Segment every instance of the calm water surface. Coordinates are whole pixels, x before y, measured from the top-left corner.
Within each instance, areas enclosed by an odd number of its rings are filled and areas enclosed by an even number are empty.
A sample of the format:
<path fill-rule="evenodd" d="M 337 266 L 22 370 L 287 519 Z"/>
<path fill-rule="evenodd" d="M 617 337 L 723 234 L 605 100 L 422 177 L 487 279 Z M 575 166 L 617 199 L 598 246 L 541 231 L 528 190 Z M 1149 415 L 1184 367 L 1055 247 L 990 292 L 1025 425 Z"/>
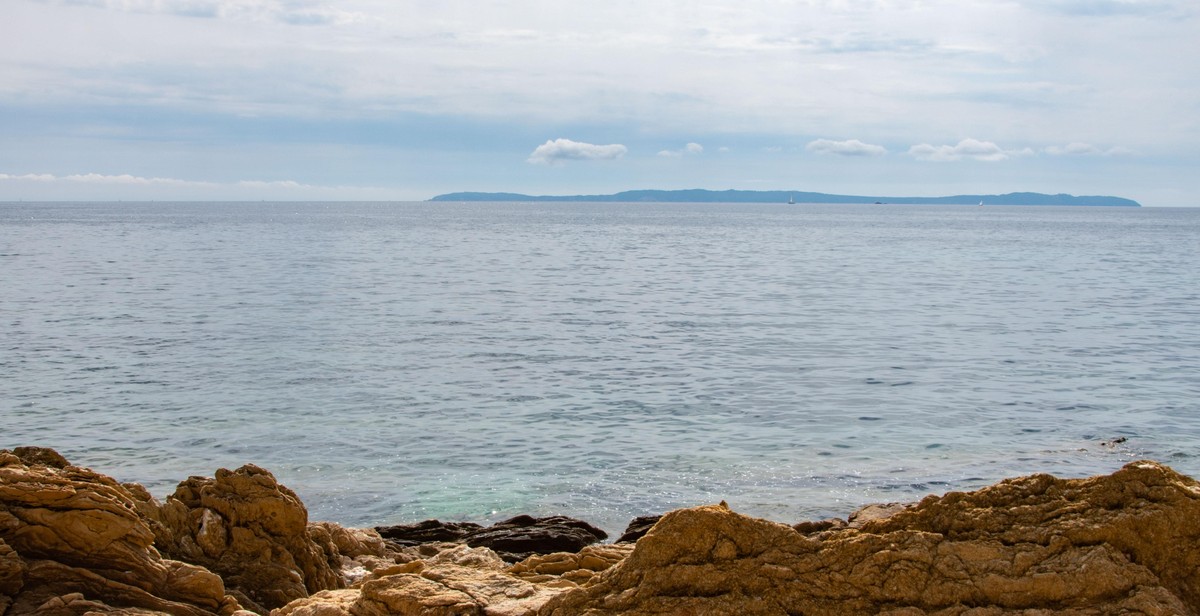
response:
<path fill-rule="evenodd" d="M 1037 471 L 1073 477 L 1111 471 L 1133 459 L 1150 457 L 1200 475 L 1200 209 L 723 205 L 336 203 L 38 204 L 0 203 L 0 448 L 34 443 L 57 448 L 73 461 L 166 495 L 184 478 L 250 462 L 266 467 L 303 498 L 313 517 L 357 526 L 435 518 L 489 521 L 520 513 L 576 515 L 618 532 L 632 516 L 726 499 L 737 511 L 789 522 L 845 513 L 865 502 L 907 500 Z"/>

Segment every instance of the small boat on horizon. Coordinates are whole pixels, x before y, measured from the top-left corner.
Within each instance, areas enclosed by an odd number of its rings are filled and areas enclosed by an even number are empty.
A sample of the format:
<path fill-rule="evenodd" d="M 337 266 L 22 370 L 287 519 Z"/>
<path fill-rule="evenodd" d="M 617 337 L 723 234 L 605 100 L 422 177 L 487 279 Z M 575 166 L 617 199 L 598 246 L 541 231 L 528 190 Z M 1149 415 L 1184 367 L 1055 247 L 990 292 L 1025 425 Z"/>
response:
<path fill-rule="evenodd" d="M 795 204 L 794 197 L 795 196 L 789 195 L 788 202 L 786 203 L 790 204 L 788 205 Z"/>

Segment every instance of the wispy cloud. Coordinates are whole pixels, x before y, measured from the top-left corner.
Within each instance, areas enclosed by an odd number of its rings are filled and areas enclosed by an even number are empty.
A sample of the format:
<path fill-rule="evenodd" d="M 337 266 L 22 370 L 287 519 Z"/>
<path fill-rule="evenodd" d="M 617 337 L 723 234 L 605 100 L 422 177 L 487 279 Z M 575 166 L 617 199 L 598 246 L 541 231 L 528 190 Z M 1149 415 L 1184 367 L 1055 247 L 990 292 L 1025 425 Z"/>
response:
<path fill-rule="evenodd" d="M 1069 15 L 1079 16 L 1102 17 L 1128 15 L 1148 16 L 1153 15 L 1173 16 L 1180 11 L 1180 4 L 1162 0 L 1026 0 L 1024 4 L 1034 9 L 1049 10 Z"/>
<path fill-rule="evenodd" d="M 914 145 L 909 149 L 908 154 L 920 160 L 940 162 L 952 162 L 967 159 L 992 162 L 1005 160 L 1017 156 L 1027 156 L 1035 154 L 1031 149 L 1007 150 L 992 142 L 969 138 L 961 140 L 957 145 L 944 145 L 936 146 L 929 144 Z"/>
<path fill-rule="evenodd" d="M 1043 149 L 1046 154 L 1057 156 L 1130 156 L 1135 154 L 1134 150 L 1118 146 L 1112 147 L 1105 149 L 1088 143 L 1074 142 L 1064 146 L 1049 146 Z"/>
<path fill-rule="evenodd" d="M 865 143 L 856 139 L 837 141 L 826 139 L 817 139 L 807 144 L 806 150 L 823 154 L 833 154 L 842 156 L 861 157 L 872 157 L 885 155 L 888 151 L 883 146 Z"/>
<path fill-rule="evenodd" d="M 694 155 L 703 153 L 704 149 L 702 145 L 694 142 L 689 142 L 682 148 L 675 150 L 665 150 L 659 151 L 657 155 L 661 157 L 677 158 L 689 154 Z"/>
<path fill-rule="evenodd" d="M 20 198 L 28 200 L 143 200 L 203 199 L 224 200 L 257 199 L 275 199 L 404 200 L 425 197 L 399 190 L 370 185 L 314 184 L 289 179 L 275 180 L 254 179 L 218 181 L 122 174 L 87 173 L 64 174 L 38 173 L 0 173 L 0 200 Z"/>
<path fill-rule="evenodd" d="M 208 186 L 218 186 L 216 183 L 168 178 L 135 176 L 127 174 L 111 175 L 93 173 L 58 176 L 51 174 L 23 174 L 19 175 L 0 173 L 0 181 L 63 182 L 99 184 L 144 185 L 164 185 L 197 187 Z"/>
<path fill-rule="evenodd" d="M 245 180 L 227 183 L 173 178 L 136 176 L 129 174 L 106 174 L 92 173 L 61 175 L 38 173 L 16 174 L 0 173 L 0 181 L 85 184 L 100 185 L 184 187 L 191 188 L 214 188 L 227 187 L 318 190 L 349 188 L 351 187 L 327 187 L 311 185 L 289 180 Z"/>
<path fill-rule="evenodd" d="M 624 145 L 618 144 L 599 145 L 561 138 L 553 140 L 549 140 L 535 149 L 526 161 L 535 164 L 560 164 L 569 160 L 611 160 L 620 158 L 627 153 L 627 149 Z"/>
<path fill-rule="evenodd" d="M 333 3 L 323 0 L 60 0 L 60 4 L 90 7 L 132 13 L 160 14 L 184 17 L 228 19 L 246 21 L 272 21 L 295 25 L 329 25 L 350 23 L 362 20 L 364 15 L 335 8 Z"/>

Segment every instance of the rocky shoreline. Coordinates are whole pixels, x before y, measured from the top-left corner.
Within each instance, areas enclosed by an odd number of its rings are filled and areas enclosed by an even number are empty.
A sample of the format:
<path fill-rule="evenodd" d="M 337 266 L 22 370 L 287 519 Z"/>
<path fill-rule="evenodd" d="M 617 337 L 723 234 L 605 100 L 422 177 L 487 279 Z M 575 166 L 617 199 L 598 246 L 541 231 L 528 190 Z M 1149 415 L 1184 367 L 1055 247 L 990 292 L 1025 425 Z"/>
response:
<path fill-rule="evenodd" d="M 52 449 L 24 447 L 0 452 L 0 616 L 109 614 L 125 616 L 361 616 L 416 615 L 570 616 L 677 614 L 782 615 L 888 614 L 894 615 L 1200 614 L 1200 483 L 1153 461 L 1134 462 L 1110 475 L 1075 480 L 1036 475 L 1007 480 L 974 492 L 929 496 L 917 503 L 864 508 L 849 517 L 787 525 L 739 515 L 721 503 L 633 521 L 626 535 L 609 544 L 605 533 L 578 519 L 517 517 L 491 526 L 434 522 L 356 530 L 325 522 L 309 522 L 304 504 L 266 470 L 252 465 L 186 480 L 161 503 L 138 484 L 122 484 L 98 472 L 73 465 Z"/>

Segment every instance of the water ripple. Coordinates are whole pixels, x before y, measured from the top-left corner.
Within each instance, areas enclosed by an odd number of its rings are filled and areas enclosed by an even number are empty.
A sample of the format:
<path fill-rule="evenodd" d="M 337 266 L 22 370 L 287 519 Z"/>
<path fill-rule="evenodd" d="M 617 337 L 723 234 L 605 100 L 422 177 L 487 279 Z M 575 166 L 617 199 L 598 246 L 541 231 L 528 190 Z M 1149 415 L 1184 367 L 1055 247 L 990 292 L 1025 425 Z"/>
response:
<path fill-rule="evenodd" d="M 1199 474 L 1197 401 L 1200 397 L 1200 212 L 1145 209 L 759 206 L 707 205 L 329 204 L 0 204 L 0 257 L 4 257 L 0 389 L 5 425 L 0 447 L 39 443 L 163 496 L 185 477 L 252 462 L 271 469 L 306 501 L 314 517 L 358 525 L 444 518 L 494 520 L 517 512 L 573 514 L 618 532 L 632 516 L 725 499 L 742 511 L 785 521 L 844 513 L 860 503 L 977 487 L 1014 474 L 1047 471 L 1069 476 L 1109 471 L 1139 456 L 1159 458 L 1186 472 Z"/>

